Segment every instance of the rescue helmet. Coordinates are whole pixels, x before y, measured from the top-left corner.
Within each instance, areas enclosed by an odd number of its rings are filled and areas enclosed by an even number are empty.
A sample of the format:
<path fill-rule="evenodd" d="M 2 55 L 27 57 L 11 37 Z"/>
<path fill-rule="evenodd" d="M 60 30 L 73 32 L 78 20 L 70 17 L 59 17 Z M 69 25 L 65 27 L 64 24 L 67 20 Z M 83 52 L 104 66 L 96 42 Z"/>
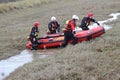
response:
<path fill-rule="evenodd" d="M 34 22 L 34 26 L 37 27 L 39 26 L 39 22 Z"/>
<path fill-rule="evenodd" d="M 79 17 L 77 15 L 73 15 L 72 18 L 73 19 L 79 20 Z"/>
<path fill-rule="evenodd" d="M 51 19 L 51 21 L 56 21 L 56 17 L 52 16 Z"/>
<path fill-rule="evenodd" d="M 94 17 L 93 16 L 93 15 L 90 11 L 88 14 L 89 19 L 90 18 Z"/>

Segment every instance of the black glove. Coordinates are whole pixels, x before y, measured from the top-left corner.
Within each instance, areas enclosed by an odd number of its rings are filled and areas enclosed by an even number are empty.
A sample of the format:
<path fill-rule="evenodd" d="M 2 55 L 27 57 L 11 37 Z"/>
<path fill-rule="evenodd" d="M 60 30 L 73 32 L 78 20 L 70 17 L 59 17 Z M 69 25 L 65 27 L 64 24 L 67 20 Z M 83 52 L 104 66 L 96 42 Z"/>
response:
<path fill-rule="evenodd" d="M 97 25 L 101 25 L 98 23 L 97 21 Z"/>
<path fill-rule="evenodd" d="M 73 31 L 73 34 L 76 34 L 76 31 Z"/>
<path fill-rule="evenodd" d="M 97 23 L 97 25 L 101 25 L 96 21 L 95 19 L 95 23 Z"/>

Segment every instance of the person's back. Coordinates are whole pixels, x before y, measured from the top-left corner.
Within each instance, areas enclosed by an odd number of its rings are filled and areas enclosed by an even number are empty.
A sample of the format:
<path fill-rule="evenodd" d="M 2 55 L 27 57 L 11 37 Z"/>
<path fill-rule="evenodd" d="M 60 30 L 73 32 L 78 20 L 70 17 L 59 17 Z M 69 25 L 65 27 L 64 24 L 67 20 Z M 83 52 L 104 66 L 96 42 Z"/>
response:
<path fill-rule="evenodd" d="M 33 26 L 31 30 L 31 31 L 30 35 L 33 36 L 35 36 L 39 33 L 38 28 L 38 27 Z"/>
<path fill-rule="evenodd" d="M 58 32 L 60 32 L 60 26 L 57 21 L 55 17 L 53 17 L 55 16 L 51 17 L 51 21 L 48 25 L 48 27 L 50 34 L 54 34 Z"/>

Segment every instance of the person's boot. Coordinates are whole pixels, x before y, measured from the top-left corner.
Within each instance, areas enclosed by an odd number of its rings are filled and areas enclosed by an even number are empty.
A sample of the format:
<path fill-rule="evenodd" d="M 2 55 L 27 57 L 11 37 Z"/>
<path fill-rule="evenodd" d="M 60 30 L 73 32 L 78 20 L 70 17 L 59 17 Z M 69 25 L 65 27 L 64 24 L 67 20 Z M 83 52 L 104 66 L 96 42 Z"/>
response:
<path fill-rule="evenodd" d="M 37 50 L 37 44 L 33 44 L 32 46 L 32 50 Z"/>

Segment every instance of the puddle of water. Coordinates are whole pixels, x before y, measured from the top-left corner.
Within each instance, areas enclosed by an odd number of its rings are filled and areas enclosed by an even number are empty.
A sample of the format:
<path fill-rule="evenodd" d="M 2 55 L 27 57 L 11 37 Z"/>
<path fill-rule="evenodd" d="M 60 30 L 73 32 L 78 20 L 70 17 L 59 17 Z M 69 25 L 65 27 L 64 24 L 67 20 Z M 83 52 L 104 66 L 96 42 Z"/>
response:
<path fill-rule="evenodd" d="M 38 51 L 37 55 L 39 55 L 39 58 L 42 59 L 52 54 L 53 54 L 55 53 L 48 51 L 44 51 L 46 52 L 41 52 L 39 53 Z"/>
<path fill-rule="evenodd" d="M 14 71 L 16 70 L 14 69 L 16 69 L 21 66 L 22 66 L 26 63 L 31 62 L 33 60 L 32 56 L 33 58 L 33 54 L 30 54 L 32 53 L 27 50 L 23 50 L 25 51 L 21 52 L 21 54 L 11 57 L 5 60 L 1 60 L 0 63 L 0 80 L 2 80 L 6 77 L 9 76 L 10 73 Z"/>
<path fill-rule="evenodd" d="M 39 58 L 41 58 L 41 59 L 46 57 L 47 56 L 49 55 L 40 55 Z"/>

